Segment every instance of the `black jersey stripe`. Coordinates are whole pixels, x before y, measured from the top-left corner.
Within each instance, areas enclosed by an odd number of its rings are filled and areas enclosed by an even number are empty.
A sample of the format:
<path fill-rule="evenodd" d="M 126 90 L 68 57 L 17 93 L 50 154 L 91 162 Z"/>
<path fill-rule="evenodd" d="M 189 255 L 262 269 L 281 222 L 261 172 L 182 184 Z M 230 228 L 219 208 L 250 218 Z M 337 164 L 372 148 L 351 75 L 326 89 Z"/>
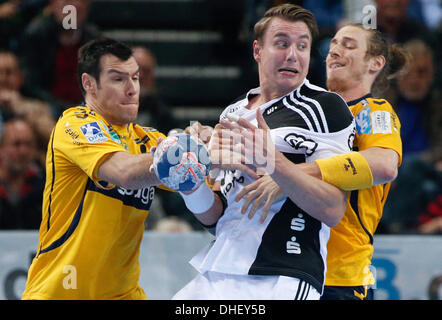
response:
<path fill-rule="evenodd" d="M 54 142 L 55 128 L 54 128 L 51 135 L 51 156 L 52 172 L 51 187 L 49 196 L 48 213 L 47 226 L 47 230 L 51 229 L 50 228 L 50 223 L 52 212 L 51 213 L 52 199 L 52 195 L 54 187 L 55 181 L 55 169 L 54 150 Z"/>
<path fill-rule="evenodd" d="M 295 103 L 286 97 L 283 99 L 283 103 L 285 107 L 297 113 L 304 121 L 306 125 L 310 131 L 317 132 L 317 128 L 310 114 L 305 112 L 305 108 L 300 108 L 300 104 L 293 104 Z"/>
<path fill-rule="evenodd" d="M 67 241 L 73 233 L 78 225 L 79 222 L 83 211 L 83 206 L 86 195 L 86 191 L 89 189 L 85 185 L 85 189 L 80 203 L 70 224 L 66 232 L 59 238 L 53 242 L 47 247 L 44 249 L 40 250 L 39 254 L 45 253 L 55 249 L 59 247 Z M 93 181 L 89 180 L 87 184 L 91 183 Z"/>
<path fill-rule="evenodd" d="M 300 300 L 300 293 L 305 283 L 304 281 L 300 280 L 298 284 L 298 286 L 296 294 L 294 300 Z"/>
<path fill-rule="evenodd" d="M 290 100 L 290 104 L 303 112 L 308 118 L 312 124 L 315 132 L 321 132 L 321 128 L 316 114 L 309 104 L 308 104 L 294 96 L 293 91 L 289 96 L 288 102 Z"/>
<path fill-rule="evenodd" d="M 368 235 L 369 239 L 371 245 L 373 245 L 373 236 L 367 229 L 364 225 L 361 219 L 359 212 L 358 200 L 359 196 L 359 190 L 353 190 L 355 191 L 351 191 L 350 198 L 350 204 L 357 217 L 360 224 L 365 233 Z"/>
<path fill-rule="evenodd" d="M 299 89 L 294 92 L 296 92 L 296 96 L 300 102 L 304 102 L 304 103 L 309 105 L 314 113 L 321 128 L 321 132 L 324 133 L 329 133 L 327 122 L 322 106 L 319 101 L 316 100 L 311 97 L 308 97 L 302 94 L 301 93 L 300 87 Z"/>

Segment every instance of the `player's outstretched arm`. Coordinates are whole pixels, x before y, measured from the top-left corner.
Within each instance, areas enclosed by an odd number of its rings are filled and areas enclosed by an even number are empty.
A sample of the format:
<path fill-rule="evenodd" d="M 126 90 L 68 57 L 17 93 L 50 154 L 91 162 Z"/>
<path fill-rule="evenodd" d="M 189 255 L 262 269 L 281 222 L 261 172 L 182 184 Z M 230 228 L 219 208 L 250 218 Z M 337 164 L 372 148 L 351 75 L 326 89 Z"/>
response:
<path fill-rule="evenodd" d="M 397 176 L 399 159 L 397 152 L 391 149 L 378 147 L 372 147 L 358 152 L 353 152 L 336 156 L 326 159 L 320 159 L 315 162 L 302 165 L 304 170 L 310 174 L 317 177 L 342 189 L 349 191 L 369 188 L 375 185 L 384 184 L 394 181 Z"/>
<path fill-rule="evenodd" d="M 359 165 L 356 169 L 359 173 L 363 170 L 369 170 L 363 176 L 362 180 L 366 180 L 372 174 L 372 182 L 367 182 L 361 181 L 361 176 L 355 175 L 351 175 L 349 180 L 345 181 L 341 178 L 338 184 L 347 191 L 358 190 L 358 186 L 370 187 L 375 185 L 384 184 L 394 181 L 398 173 L 398 165 L 399 157 L 395 150 L 377 147 L 371 147 L 358 153 L 363 156 L 367 163 L 364 167 Z M 264 177 L 246 186 L 240 193 L 235 200 L 239 201 L 244 198 L 244 202 L 241 212 L 246 213 L 249 206 L 251 205 L 248 215 L 251 219 L 257 210 L 265 202 L 262 212 L 260 221 L 264 221 L 266 217 L 266 208 L 270 207 L 273 203 L 279 200 L 284 194 L 281 188 L 269 177 Z M 316 162 L 297 164 L 305 173 L 322 180 L 321 170 Z M 355 153 L 350 153 L 338 156 L 333 161 L 350 157 Z"/>
<path fill-rule="evenodd" d="M 153 161 L 153 155 L 149 153 L 136 155 L 121 151 L 113 153 L 106 158 L 100 166 L 98 170 L 98 178 L 113 184 L 129 189 L 138 189 L 161 184 L 154 172 L 149 171 Z"/>

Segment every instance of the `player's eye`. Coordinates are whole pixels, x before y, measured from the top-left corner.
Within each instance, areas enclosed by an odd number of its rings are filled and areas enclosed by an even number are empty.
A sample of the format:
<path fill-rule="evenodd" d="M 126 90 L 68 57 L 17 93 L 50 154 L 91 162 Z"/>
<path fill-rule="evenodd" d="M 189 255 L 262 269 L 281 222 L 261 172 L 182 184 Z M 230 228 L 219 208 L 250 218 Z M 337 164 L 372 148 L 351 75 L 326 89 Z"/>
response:
<path fill-rule="evenodd" d="M 287 48 L 288 45 L 286 41 L 277 41 L 276 44 L 277 47 L 282 48 Z"/>
<path fill-rule="evenodd" d="M 298 45 L 298 49 L 303 50 L 307 49 L 307 45 L 305 43 L 301 43 Z"/>

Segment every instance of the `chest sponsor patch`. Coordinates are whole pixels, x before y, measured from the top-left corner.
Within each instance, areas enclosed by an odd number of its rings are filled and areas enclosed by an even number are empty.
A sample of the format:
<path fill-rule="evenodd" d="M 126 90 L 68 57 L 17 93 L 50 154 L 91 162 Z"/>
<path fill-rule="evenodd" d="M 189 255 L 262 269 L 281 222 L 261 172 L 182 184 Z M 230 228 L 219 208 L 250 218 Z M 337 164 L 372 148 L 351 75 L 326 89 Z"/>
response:
<path fill-rule="evenodd" d="M 356 124 L 356 128 L 359 135 L 366 134 L 371 134 L 371 122 L 370 113 L 371 109 L 369 107 L 364 109 L 358 113 L 355 119 Z"/>
<path fill-rule="evenodd" d="M 91 122 L 80 127 L 81 130 L 83 134 L 89 143 L 98 143 L 105 142 L 109 139 L 107 137 L 102 130 L 97 122 Z"/>
<path fill-rule="evenodd" d="M 379 133 L 384 134 L 392 133 L 391 118 L 391 116 L 389 112 L 385 111 L 375 111 L 371 113 L 372 127 L 372 133 L 375 134 Z"/>

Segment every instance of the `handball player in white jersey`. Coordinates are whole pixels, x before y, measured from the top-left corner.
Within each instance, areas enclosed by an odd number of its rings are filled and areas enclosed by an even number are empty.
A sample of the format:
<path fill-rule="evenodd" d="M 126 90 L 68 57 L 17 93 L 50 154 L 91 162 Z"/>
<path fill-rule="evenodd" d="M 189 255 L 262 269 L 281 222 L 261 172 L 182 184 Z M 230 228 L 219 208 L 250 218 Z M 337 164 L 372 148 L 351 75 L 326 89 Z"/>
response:
<path fill-rule="evenodd" d="M 284 4 L 268 10 L 264 16 L 255 26 L 255 40 L 253 44 L 253 55 L 258 64 L 260 86 L 251 90 L 225 109 L 211 137 L 209 149 L 214 168 L 219 172 L 212 190 L 207 184 L 202 184 L 195 192 L 181 194 L 188 208 L 204 226 L 216 236 L 215 240 L 198 254 L 190 262 L 200 274 L 175 295 L 172 299 L 275 299 L 294 300 L 319 299 L 323 289 L 326 266 L 326 247 L 331 227 L 335 226 L 344 215 L 346 204 L 346 194 L 341 190 L 303 172 L 299 167 L 304 163 L 351 151 L 354 132 L 353 116 L 341 96 L 313 85 L 306 79 L 309 66 L 312 40 L 317 31 L 317 25 L 311 12 L 293 4 Z M 268 211 L 267 218 L 262 222 L 258 213 L 251 219 L 241 213 L 242 201 L 236 203 L 235 198 L 245 186 L 259 178 L 263 174 L 268 174 L 284 191 L 284 197 L 272 204 Z M 226 142 L 226 130 L 239 142 L 237 146 Z M 258 157 L 256 151 L 258 147 L 262 149 Z"/>

